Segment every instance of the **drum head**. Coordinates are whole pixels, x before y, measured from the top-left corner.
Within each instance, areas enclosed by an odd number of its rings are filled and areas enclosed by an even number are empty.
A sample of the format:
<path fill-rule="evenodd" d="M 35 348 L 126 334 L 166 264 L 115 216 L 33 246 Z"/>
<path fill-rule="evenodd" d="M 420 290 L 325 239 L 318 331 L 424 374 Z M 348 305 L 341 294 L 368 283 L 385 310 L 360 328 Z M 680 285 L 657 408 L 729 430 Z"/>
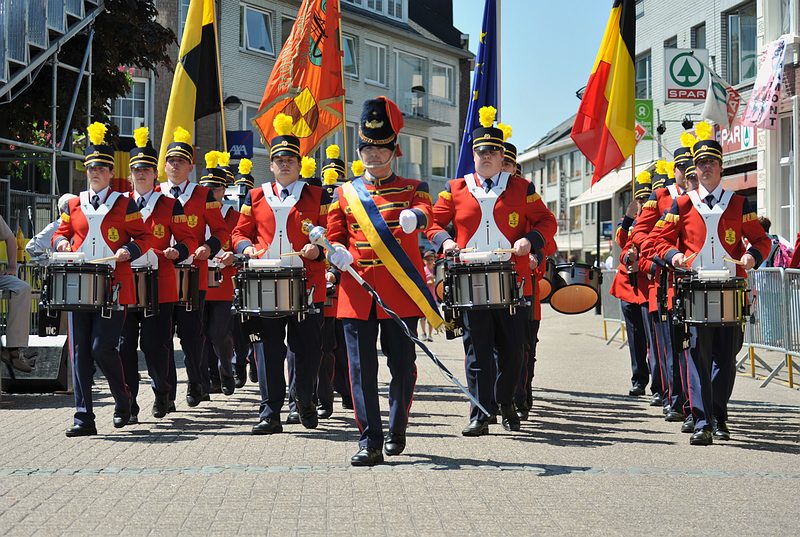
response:
<path fill-rule="evenodd" d="M 597 303 L 599 296 L 596 290 L 590 287 L 583 285 L 568 285 L 555 290 L 552 294 L 549 301 L 552 308 L 559 313 L 571 315 L 584 313 L 592 309 Z"/>
<path fill-rule="evenodd" d="M 549 280 L 543 278 L 538 281 L 538 293 L 540 302 L 545 302 L 549 299 L 553 289 L 551 284 Z"/>

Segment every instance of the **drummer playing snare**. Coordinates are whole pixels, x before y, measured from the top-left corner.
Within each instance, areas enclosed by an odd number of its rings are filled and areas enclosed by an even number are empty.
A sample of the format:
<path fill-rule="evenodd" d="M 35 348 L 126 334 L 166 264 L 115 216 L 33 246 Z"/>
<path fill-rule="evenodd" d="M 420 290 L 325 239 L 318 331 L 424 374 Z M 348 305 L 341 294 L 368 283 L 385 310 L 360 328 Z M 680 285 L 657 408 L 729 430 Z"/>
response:
<path fill-rule="evenodd" d="M 534 253 L 542 262 L 541 253 L 546 243 L 554 238 L 557 228 L 556 219 L 541 200 L 533 185 L 521 177 L 501 171 L 504 157 L 503 131 L 493 125 L 496 111 L 492 106 L 480 109 L 481 126 L 472 132 L 475 173 L 449 181 L 433 209 L 435 225 L 426 233 L 434 246 L 445 251 L 472 247 L 492 261 L 509 261 L 513 257 L 518 283 L 524 283 L 523 295 L 530 297 L 532 293 L 532 281 L 529 254 Z M 514 394 L 523 363 L 524 339 L 527 308 L 518 307 L 513 314 L 507 309 L 466 310 L 463 316 L 464 328 L 463 340 L 466 356 L 465 367 L 469 390 L 485 408 L 491 408 L 495 390 L 504 428 L 519 431 L 521 421 L 514 408 Z M 464 436 L 487 435 L 490 417 L 473 407 L 470 414 L 470 423 L 461 431 Z M 444 229 L 452 221 L 458 241 L 454 241 Z M 496 347 L 498 356 L 498 366 L 496 380 L 492 364 Z"/>
<path fill-rule="evenodd" d="M 671 208 L 656 225 L 660 230 L 654 240 L 654 252 L 677 268 L 694 268 L 700 275 L 704 271 L 729 271 L 731 277 L 746 277 L 746 271 L 759 265 L 770 251 L 771 242 L 758 222 L 756 214 L 745 197 L 723 189 L 721 183 L 723 153 L 720 144 L 698 128 L 699 141 L 692 147 L 693 157 L 700 183 L 698 189 L 675 199 Z M 710 445 L 715 440 L 729 440 L 730 434 L 727 425 L 727 404 L 732 392 L 735 376 L 735 358 L 743 343 L 742 327 L 736 326 L 704 326 L 690 325 L 688 332 L 690 340 L 689 389 L 695 423 L 694 433 L 689 441 L 693 445 Z M 712 349 L 718 371 L 712 380 Z M 743 237 L 747 238 L 751 245 L 746 251 L 742 241 Z"/>
<path fill-rule="evenodd" d="M 107 381 L 115 402 L 113 425 L 118 428 L 128 425 L 131 414 L 131 400 L 126 384 L 118 349 L 125 313 L 124 306 L 136 301 L 131 263 L 149 249 L 153 236 L 144 223 L 134 201 L 110 189 L 114 163 L 113 148 L 105 144 L 106 125 L 94 123 L 87 129 L 91 143 L 86 147 L 84 163 L 87 169 L 89 189 L 70 201 L 66 210 L 61 217 L 61 223 L 53 238 L 53 247 L 58 252 L 81 251 L 87 260 L 107 259 L 114 265 L 113 282 L 119 285 L 118 306 L 105 315 L 101 312 L 74 311 L 69 313 L 69 339 L 72 356 L 75 406 L 74 425 L 65 431 L 68 437 L 93 435 L 97 433 L 92 405 L 92 391 L 93 362 L 97 362 Z"/>

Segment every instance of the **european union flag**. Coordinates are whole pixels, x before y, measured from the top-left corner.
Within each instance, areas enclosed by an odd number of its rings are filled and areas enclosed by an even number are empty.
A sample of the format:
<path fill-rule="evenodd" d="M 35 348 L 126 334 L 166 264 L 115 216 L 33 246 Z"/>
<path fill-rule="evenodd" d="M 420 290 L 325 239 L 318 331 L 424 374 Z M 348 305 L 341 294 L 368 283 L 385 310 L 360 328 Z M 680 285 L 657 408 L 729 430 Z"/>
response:
<path fill-rule="evenodd" d="M 469 104 L 459 158 L 456 177 L 462 177 L 466 174 L 474 171 L 474 165 L 472 153 L 472 131 L 479 126 L 479 109 L 484 106 L 492 106 L 499 109 L 499 80 L 497 72 L 499 57 L 497 0 L 486 0 L 473 80 L 472 91 L 472 98 Z"/>

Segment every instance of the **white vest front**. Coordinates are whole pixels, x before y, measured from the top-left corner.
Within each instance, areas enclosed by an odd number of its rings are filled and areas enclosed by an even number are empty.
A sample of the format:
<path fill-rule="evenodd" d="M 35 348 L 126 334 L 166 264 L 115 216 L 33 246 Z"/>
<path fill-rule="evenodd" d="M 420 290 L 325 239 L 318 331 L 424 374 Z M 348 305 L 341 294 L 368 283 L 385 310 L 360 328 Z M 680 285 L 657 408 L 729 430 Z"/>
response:
<path fill-rule="evenodd" d="M 701 200 L 697 191 L 691 191 L 688 195 L 693 205 L 703 219 L 706 227 L 706 237 L 702 248 L 692 263 L 692 268 L 699 270 L 720 270 L 727 269 L 732 275 L 736 274 L 735 264 L 724 259 L 728 254 L 719 236 L 719 222 L 734 193 L 724 190 L 721 199 L 716 202 L 713 208 L 709 208 L 705 201 Z"/>
<path fill-rule="evenodd" d="M 131 263 L 132 268 L 143 268 L 148 267 L 154 269 L 158 269 L 158 257 L 152 248 Z M 154 191 L 151 195 L 147 203 L 140 211 L 143 220 L 149 228 L 148 220 L 152 214 L 158 199 L 162 196 L 162 192 Z M 133 195 L 125 193 L 127 196 Z"/>
<path fill-rule="evenodd" d="M 297 202 L 305 185 L 305 181 L 298 181 L 294 189 L 298 196 L 291 194 L 283 200 L 273 194 L 273 183 L 263 183 L 262 188 L 265 198 L 273 213 L 275 221 L 275 233 L 266 253 L 261 257 L 265 259 L 280 259 L 282 267 L 303 267 L 302 257 L 296 255 L 286 256 L 280 255 L 292 252 L 293 247 L 288 238 L 287 231 L 287 225 L 289 212 Z"/>
<path fill-rule="evenodd" d="M 88 233 L 81 245 L 77 251 L 84 253 L 87 261 L 113 256 L 116 252 L 111 250 L 106 241 L 101 228 L 104 219 L 116 201 L 121 196 L 121 192 L 110 192 L 103 203 L 99 204 L 98 209 L 94 209 L 90 201 L 89 191 L 82 191 L 79 196 L 81 209 L 88 223 Z M 106 263 L 115 268 L 115 262 L 111 261 Z"/>
<path fill-rule="evenodd" d="M 500 172 L 497 181 L 487 193 L 479 182 L 477 176 L 468 173 L 464 178 L 469 191 L 478 203 L 481 211 L 481 220 L 477 229 L 465 244 L 465 248 L 470 248 L 483 255 L 480 260 L 495 261 L 508 261 L 511 257 L 511 253 L 494 253 L 495 249 L 511 249 L 511 243 L 500 230 L 494 218 L 494 208 L 499 197 L 505 190 L 510 176 L 509 172 Z M 472 254 L 462 254 L 462 259 L 468 260 L 476 256 Z"/>

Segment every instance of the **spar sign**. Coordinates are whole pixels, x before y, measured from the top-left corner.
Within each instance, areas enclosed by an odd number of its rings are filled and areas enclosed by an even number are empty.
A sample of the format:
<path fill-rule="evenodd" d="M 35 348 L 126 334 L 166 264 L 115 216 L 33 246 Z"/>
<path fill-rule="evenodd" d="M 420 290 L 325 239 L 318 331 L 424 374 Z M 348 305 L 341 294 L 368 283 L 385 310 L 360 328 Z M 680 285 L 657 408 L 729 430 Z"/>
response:
<path fill-rule="evenodd" d="M 666 48 L 665 53 L 665 102 L 705 102 L 707 90 L 709 84 L 708 53 L 707 49 L 688 49 Z"/>

